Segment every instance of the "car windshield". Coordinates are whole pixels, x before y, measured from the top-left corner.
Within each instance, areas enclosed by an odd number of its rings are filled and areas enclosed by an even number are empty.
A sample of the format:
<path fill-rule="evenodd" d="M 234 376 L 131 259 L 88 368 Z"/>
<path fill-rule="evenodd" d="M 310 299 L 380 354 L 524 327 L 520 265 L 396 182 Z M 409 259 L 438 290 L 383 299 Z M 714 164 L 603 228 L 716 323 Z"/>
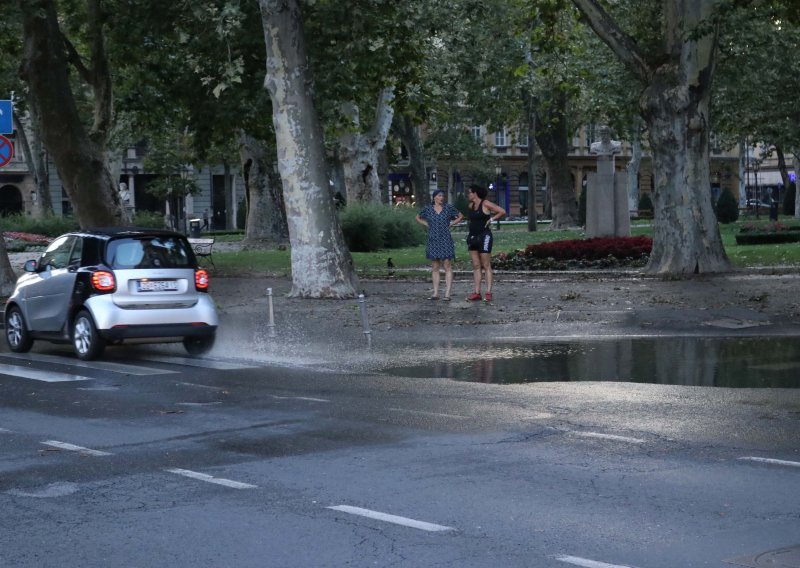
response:
<path fill-rule="evenodd" d="M 162 236 L 143 236 L 135 238 L 122 238 L 111 240 L 108 244 L 106 252 L 107 264 L 113 269 L 179 268 L 193 268 L 195 263 L 194 257 L 188 244 L 185 240 L 178 237 Z"/>

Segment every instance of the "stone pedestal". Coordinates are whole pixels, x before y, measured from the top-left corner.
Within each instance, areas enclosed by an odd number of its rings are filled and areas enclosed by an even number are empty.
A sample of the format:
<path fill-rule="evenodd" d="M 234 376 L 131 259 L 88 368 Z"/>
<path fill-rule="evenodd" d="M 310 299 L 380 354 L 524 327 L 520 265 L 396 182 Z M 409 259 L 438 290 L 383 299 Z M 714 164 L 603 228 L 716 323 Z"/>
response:
<path fill-rule="evenodd" d="M 593 143 L 590 148 L 590 152 L 597 155 L 597 173 L 590 172 L 587 177 L 586 234 L 587 238 L 614 236 L 630 236 L 630 222 L 628 206 L 627 185 L 626 175 L 615 172 L 614 163 L 614 156 L 621 151 L 621 142 L 611 141 L 607 126 L 600 129 L 601 142 Z"/>

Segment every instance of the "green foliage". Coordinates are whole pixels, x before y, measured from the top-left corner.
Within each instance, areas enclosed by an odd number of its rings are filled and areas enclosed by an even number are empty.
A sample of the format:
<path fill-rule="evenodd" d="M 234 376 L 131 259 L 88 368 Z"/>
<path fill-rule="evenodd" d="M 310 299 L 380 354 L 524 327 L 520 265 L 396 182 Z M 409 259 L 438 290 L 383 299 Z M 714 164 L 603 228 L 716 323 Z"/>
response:
<path fill-rule="evenodd" d="M 138 211 L 133 215 L 132 224 L 137 227 L 146 228 L 162 229 L 166 228 L 163 214 L 155 212 L 145 211 Z"/>
<path fill-rule="evenodd" d="M 466 217 L 468 214 L 468 201 L 465 195 L 461 193 L 456 195 L 453 206 Z"/>
<path fill-rule="evenodd" d="M 738 220 L 739 214 L 738 204 L 735 198 L 729 189 L 725 188 L 721 194 L 716 204 L 716 210 L 717 218 L 720 223 L 727 224 L 732 223 Z"/>
<path fill-rule="evenodd" d="M 416 210 L 408 208 L 394 208 L 378 204 L 363 204 L 359 203 L 346 206 L 340 213 L 341 223 L 344 237 L 349 249 L 353 252 L 367 252 L 390 248 L 399 248 L 418 245 L 425 241 L 424 233 L 416 226 L 415 218 Z"/>
<path fill-rule="evenodd" d="M 640 196 L 638 209 L 640 210 L 653 211 L 654 207 L 649 193 L 645 193 Z"/>
<path fill-rule="evenodd" d="M 43 235 L 50 237 L 56 237 L 62 234 L 79 229 L 79 223 L 72 217 L 64 217 L 53 215 L 48 215 L 38 218 L 27 216 L 20 214 L 14 214 L 3 217 L 0 221 L 0 227 L 4 231 L 12 231 Z"/>

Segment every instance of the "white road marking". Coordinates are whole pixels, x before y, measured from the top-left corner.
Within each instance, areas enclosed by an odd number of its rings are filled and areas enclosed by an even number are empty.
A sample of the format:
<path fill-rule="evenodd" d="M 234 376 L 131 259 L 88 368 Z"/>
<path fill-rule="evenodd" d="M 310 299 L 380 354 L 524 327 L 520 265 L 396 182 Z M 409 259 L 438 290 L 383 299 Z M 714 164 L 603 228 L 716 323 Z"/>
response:
<path fill-rule="evenodd" d="M 340 505 L 336 506 L 330 506 L 326 508 L 373 519 L 431 532 L 438 532 L 454 530 L 454 528 L 398 516 L 346 505 Z"/>
<path fill-rule="evenodd" d="M 2 428 L 0 428 L 0 433 L 4 433 L 5 434 L 9 433 L 13 433 L 13 431 L 8 429 Z"/>
<path fill-rule="evenodd" d="M 51 440 L 42 442 L 42 444 L 61 449 L 70 451 L 74 451 L 94 456 L 105 456 L 114 455 L 112 453 L 87 448 L 68 443 Z"/>
<path fill-rule="evenodd" d="M 62 373 L 51 371 L 41 371 L 26 367 L 11 365 L 0 364 L 0 374 L 46 382 L 61 382 L 82 381 L 93 380 L 91 377 Z"/>
<path fill-rule="evenodd" d="M 573 556 L 562 555 L 554 558 L 558 561 L 586 568 L 635 568 L 631 566 L 623 565 L 611 564 Z"/>
<path fill-rule="evenodd" d="M 775 459 L 755 457 L 740 457 L 739 460 L 747 461 L 751 461 L 770 464 L 777 465 L 789 466 L 794 467 L 800 467 L 800 462 L 791 461 Z"/>
<path fill-rule="evenodd" d="M 216 401 L 214 402 L 179 402 L 175 403 L 176 406 L 197 407 L 201 407 L 219 405 L 223 403 Z"/>
<path fill-rule="evenodd" d="M 194 471 L 177 468 L 166 469 L 168 472 L 194 479 L 220 485 L 236 489 L 250 489 L 257 488 L 257 486 L 249 484 L 212 476 Z"/>
<path fill-rule="evenodd" d="M 602 433 L 594 432 L 572 432 L 575 436 L 586 437 L 604 439 L 629 443 L 642 444 L 646 443 L 646 440 L 637 438 Z"/>
<path fill-rule="evenodd" d="M 143 360 L 181 365 L 219 370 L 231 370 L 255 368 L 255 366 L 243 364 L 220 361 L 209 359 L 202 359 L 186 357 L 172 356 L 148 356 L 140 358 Z"/>
<path fill-rule="evenodd" d="M 302 400 L 307 401 L 328 403 L 332 401 L 327 399 L 315 398 L 311 397 L 293 396 L 286 396 L 270 395 L 272 398 L 280 400 Z"/>
<path fill-rule="evenodd" d="M 206 385 L 202 385 L 188 382 L 179 382 L 178 385 L 190 386 L 205 389 L 219 391 L 224 391 L 225 389 L 221 387 L 215 387 Z"/>
<path fill-rule="evenodd" d="M 460 419 L 468 419 L 468 416 L 431 412 L 408 409 L 398 408 L 389 408 L 391 411 L 423 415 L 440 417 Z"/>
<path fill-rule="evenodd" d="M 84 361 L 77 359 L 62 356 L 42 354 L 35 354 L 25 353 L 23 354 L 3 354 L 4 357 L 40 362 L 47 362 L 84 368 L 103 370 L 132 375 L 144 375 L 173 374 L 178 372 L 173 370 L 167 370 L 143 366 L 118 363 L 107 361 Z"/>

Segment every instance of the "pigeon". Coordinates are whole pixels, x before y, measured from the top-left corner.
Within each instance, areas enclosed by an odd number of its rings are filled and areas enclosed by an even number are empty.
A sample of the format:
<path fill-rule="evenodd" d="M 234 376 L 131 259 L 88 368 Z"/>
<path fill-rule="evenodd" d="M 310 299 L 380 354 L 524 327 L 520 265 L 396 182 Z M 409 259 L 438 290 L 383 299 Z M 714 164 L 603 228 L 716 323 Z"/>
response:
<path fill-rule="evenodd" d="M 390 256 L 387 260 L 387 268 L 391 269 L 395 267 L 391 257 Z"/>

